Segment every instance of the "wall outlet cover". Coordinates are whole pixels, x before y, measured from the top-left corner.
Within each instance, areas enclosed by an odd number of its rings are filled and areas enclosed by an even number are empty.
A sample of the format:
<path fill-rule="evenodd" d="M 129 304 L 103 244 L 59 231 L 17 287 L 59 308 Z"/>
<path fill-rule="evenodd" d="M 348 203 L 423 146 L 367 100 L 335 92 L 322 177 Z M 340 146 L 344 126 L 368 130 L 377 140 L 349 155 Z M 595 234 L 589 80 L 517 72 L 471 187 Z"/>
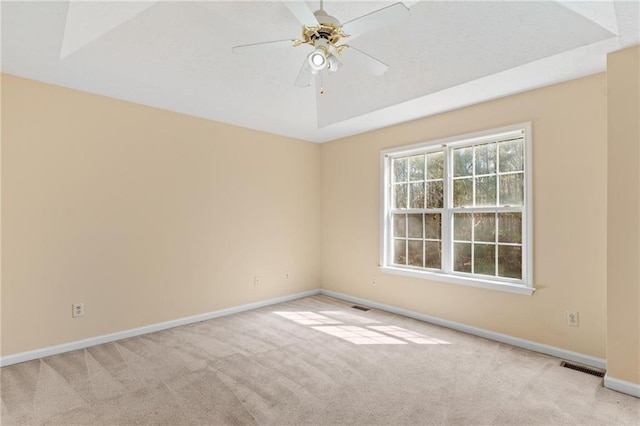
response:
<path fill-rule="evenodd" d="M 85 312 L 84 307 L 84 303 L 75 303 L 77 304 L 72 304 L 72 316 L 73 318 L 77 317 L 84 316 Z"/>
<path fill-rule="evenodd" d="M 570 326 L 575 327 L 579 327 L 579 312 L 577 311 L 573 311 L 567 310 L 567 325 Z"/>

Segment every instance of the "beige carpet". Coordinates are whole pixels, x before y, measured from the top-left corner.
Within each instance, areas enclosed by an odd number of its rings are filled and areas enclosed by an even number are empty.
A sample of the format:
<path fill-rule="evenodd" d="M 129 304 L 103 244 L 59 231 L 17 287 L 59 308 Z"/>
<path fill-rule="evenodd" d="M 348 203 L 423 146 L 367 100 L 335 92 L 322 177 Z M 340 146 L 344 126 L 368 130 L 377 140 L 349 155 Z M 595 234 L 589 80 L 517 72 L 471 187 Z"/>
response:
<path fill-rule="evenodd" d="M 2 424 L 196 425 L 259 424 L 282 425 L 398 425 L 403 424 L 500 425 L 608 425 L 640 425 L 640 400 L 603 388 L 601 378 L 560 367 L 558 359 L 375 310 L 360 312 L 346 303 L 321 295 L 3 368 L 1 372 Z"/>

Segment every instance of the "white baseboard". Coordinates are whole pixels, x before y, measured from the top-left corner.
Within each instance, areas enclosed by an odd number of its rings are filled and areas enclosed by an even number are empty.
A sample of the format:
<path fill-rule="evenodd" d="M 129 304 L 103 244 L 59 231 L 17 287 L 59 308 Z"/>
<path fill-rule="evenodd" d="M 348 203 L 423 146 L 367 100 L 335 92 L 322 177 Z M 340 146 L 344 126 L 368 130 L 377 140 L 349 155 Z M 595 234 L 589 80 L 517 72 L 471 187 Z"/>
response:
<path fill-rule="evenodd" d="M 334 291 L 321 289 L 319 293 L 332 297 L 412 318 L 422 321 L 500 342 L 567 360 L 601 369 L 606 369 L 606 360 L 540 343 L 535 342 L 499 333 L 458 323 L 393 306 L 339 293 Z"/>
<path fill-rule="evenodd" d="M 378 309 L 463 332 L 564 359 L 602 369 L 606 369 L 606 360 L 531 341 L 462 324 L 377 302 L 324 289 L 312 290 L 252 303 L 224 309 L 127 330 L 35 350 L 0 357 L 0 367 L 6 366 L 98 345 L 184 325 L 198 322 L 268 306 L 318 294 L 322 294 L 339 299 Z M 606 375 L 604 379 L 604 384 L 607 388 L 640 398 L 640 385 L 622 380 Z"/>
<path fill-rule="evenodd" d="M 630 382 L 615 378 L 610 376 L 607 373 L 604 378 L 604 387 L 623 393 L 640 398 L 640 384 Z"/>
<path fill-rule="evenodd" d="M 320 293 L 319 289 L 312 290 L 252 303 L 173 320 L 149 325 L 137 328 L 62 344 L 6 356 L 0 358 L 0 368 L 18 363 L 72 351 L 110 342 L 176 327 L 246 311 L 315 295 Z"/>

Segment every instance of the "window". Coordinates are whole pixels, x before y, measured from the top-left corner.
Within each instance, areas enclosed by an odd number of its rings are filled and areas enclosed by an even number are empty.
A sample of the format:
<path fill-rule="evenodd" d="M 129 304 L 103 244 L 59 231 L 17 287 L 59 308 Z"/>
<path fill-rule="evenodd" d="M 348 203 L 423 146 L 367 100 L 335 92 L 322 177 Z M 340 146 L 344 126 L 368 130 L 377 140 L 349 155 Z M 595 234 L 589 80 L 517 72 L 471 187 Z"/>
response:
<path fill-rule="evenodd" d="M 383 195 L 381 264 L 383 271 L 456 283 L 528 294 L 533 292 L 531 270 L 531 183 L 530 124 L 525 124 L 486 132 L 382 151 Z"/>

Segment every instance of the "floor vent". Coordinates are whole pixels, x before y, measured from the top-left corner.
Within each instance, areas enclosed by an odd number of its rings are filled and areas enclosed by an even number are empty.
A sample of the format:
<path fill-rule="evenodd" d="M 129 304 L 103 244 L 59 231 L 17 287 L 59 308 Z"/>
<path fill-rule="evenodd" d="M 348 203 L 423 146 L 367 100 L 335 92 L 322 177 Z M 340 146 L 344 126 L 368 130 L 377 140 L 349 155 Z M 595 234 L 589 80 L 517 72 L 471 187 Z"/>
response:
<path fill-rule="evenodd" d="M 604 377 L 605 373 L 604 371 L 595 369 L 588 367 L 570 363 L 565 361 L 562 361 L 560 365 L 563 367 L 578 371 L 595 376 L 600 377 Z"/>
<path fill-rule="evenodd" d="M 352 306 L 352 308 L 362 311 L 366 312 L 370 310 L 371 309 L 361 306 L 356 305 Z"/>

